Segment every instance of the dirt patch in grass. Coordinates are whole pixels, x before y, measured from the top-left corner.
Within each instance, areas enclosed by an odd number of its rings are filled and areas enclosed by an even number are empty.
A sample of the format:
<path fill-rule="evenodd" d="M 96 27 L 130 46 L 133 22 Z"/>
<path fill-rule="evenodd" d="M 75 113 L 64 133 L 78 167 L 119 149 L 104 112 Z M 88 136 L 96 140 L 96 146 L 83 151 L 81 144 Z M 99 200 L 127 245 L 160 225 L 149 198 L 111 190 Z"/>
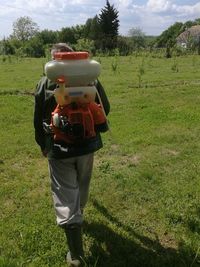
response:
<path fill-rule="evenodd" d="M 177 249 L 178 245 L 176 241 L 169 233 L 165 232 L 159 239 L 160 244 L 165 248 L 170 248 Z"/>
<path fill-rule="evenodd" d="M 180 152 L 175 150 L 169 149 L 163 149 L 162 154 L 165 154 L 171 156 L 177 156 L 181 153 Z"/>
<path fill-rule="evenodd" d="M 141 156 L 140 156 L 136 154 L 134 155 L 124 156 L 122 159 L 121 164 L 124 165 L 133 166 L 137 166 L 141 161 Z"/>

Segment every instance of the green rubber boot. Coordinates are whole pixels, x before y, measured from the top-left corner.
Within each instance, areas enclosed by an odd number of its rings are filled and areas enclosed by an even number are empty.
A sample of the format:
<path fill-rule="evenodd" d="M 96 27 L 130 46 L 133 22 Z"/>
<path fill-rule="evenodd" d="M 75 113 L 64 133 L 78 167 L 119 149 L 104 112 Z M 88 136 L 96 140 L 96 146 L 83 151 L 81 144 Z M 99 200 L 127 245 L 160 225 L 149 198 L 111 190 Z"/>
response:
<path fill-rule="evenodd" d="M 83 266 L 83 258 L 84 256 L 82 238 L 82 228 L 80 224 L 73 224 L 69 225 L 66 225 L 65 230 L 65 232 L 67 239 L 69 250 L 69 251 L 67 254 L 67 259 L 66 259 L 69 266 L 74 267 Z"/>

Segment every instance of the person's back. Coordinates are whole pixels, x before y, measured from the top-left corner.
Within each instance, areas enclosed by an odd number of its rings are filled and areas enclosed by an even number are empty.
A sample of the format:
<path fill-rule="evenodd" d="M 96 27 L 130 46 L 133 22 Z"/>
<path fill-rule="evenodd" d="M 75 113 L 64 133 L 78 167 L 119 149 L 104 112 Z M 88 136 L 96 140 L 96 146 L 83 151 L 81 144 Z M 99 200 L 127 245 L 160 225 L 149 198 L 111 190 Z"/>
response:
<path fill-rule="evenodd" d="M 47 77 L 43 77 L 39 82 L 36 89 L 35 98 L 35 109 L 34 116 L 35 138 L 37 143 L 40 147 L 42 152 L 48 159 L 53 199 L 57 220 L 57 224 L 62 227 L 65 231 L 68 243 L 69 252 L 66 260 L 74 266 L 80 266 L 75 264 L 81 264 L 82 258 L 84 256 L 82 244 L 82 235 L 81 230 L 83 219 L 83 211 L 88 199 L 90 181 L 92 172 L 94 152 L 98 151 L 103 146 L 100 133 L 108 130 L 107 120 L 102 114 L 108 114 L 110 110 L 110 106 L 105 91 L 98 79 L 94 82 L 101 101 L 96 97 L 96 103 L 91 104 L 84 108 L 77 104 L 76 105 L 63 107 L 56 103 L 54 95 L 51 93 L 56 89 L 58 85 L 50 81 Z M 56 52 L 70 52 L 74 51 L 68 45 L 60 43 L 53 46 L 51 53 L 53 59 Z M 90 127 L 85 123 L 81 127 L 81 121 L 86 121 L 86 114 L 90 122 L 91 134 L 83 135 L 81 131 L 86 132 Z M 83 117 L 78 124 L 74 125 L 72 122 L 72 113 L 74 118 Z M 99 107 L 100 101 L 104 107 Z M 101 115 L 98 118 L 99 111 Z M 105 112 L 101 112 L 102 108 Z M 91 125 L 93 121 L 94 125 Z"/>

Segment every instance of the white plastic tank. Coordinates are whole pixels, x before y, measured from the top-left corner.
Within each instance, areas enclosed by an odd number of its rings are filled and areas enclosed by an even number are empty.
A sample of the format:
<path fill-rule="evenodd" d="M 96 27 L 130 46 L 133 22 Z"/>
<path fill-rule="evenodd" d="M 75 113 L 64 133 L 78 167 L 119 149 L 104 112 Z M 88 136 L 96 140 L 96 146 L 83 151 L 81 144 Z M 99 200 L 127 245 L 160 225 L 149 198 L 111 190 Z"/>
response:
<path fill-rule="evenodd" d="M 100 74 L 101 70 L 101 65 L 96 61 L 89 58 L 89 52 L 59 52 L 54 54 L 55 60 L 50 61 L 45 64 L 45 74 L 50 80 L 57 83 L 59 78 L 64 79 L 65 83 L 65 86 L 70 87 L 82 86 L 86 86 L 91 84 L 97 79 Z"/>

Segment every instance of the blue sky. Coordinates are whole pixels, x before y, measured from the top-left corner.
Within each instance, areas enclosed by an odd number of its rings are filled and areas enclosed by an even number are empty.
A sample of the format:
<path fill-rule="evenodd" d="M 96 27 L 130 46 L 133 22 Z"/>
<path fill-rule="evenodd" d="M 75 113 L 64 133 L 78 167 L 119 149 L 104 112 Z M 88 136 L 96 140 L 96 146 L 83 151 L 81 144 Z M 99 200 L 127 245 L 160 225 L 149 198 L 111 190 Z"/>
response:
<path fill-rule="evenodd" d="M 31 17 L 34 22 L 36 22 L 41 30 L 46 29 L 59 30 L 63 27 L 70 27 L 79 24 L 84 24 L 88 18 L 91 18 L 100 13 L 101 9 L 105 6 L 106 0 L 96 0 L 46 0 L 9 0 L 11 1 L 0 0 L 0 38 L 7 37 L 12 33 L 13 23 L 15 21 L 20 17 L 27 16 Z M 175 22 L 184 22 L 188 20 L 194 20 L 200 17 L 200 1 L 192 0 L 110 0 L 110 3 L 114 5 L 119 12 L 120 26 L 119 31 L 121 35 L 126 35 L 131 28 L 139 28 L 147 35 L 158 35 Z"/>

